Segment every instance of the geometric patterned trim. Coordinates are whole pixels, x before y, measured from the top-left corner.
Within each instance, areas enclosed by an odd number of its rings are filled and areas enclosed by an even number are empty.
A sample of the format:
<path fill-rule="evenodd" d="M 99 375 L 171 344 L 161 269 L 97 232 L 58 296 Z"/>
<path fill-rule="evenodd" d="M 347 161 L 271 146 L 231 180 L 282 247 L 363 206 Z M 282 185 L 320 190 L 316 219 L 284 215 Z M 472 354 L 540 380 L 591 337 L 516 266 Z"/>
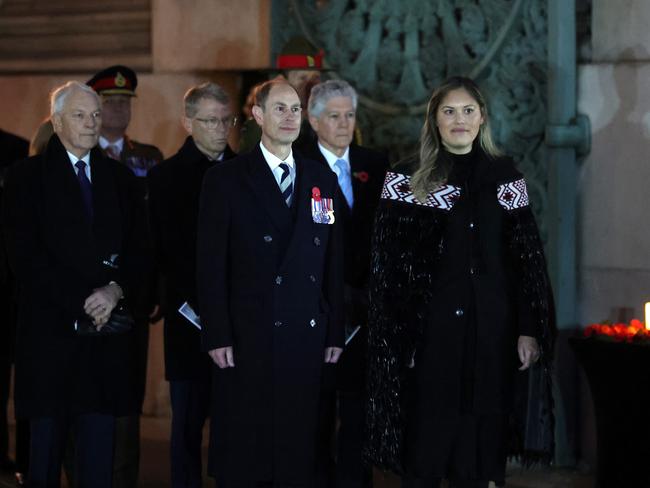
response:
<path fill-rule="evenodd" d="M 500 204 L 508 211 L 529 206 L 529 199 L 526 186 L 525 179 L 522 178 L 518 180 L 500 185 L 497 190 L 497 197 Z"/>
<path fill-rule="evenodd" d="M 415 198 L 410 185 L 410 177 L 403 174 L 391 172 L 387 172 L 381 195 L 381 199 L 393 200 L 411 204 L 421 205 L 447 211 L 451 210 L 461 194 L 461 188 L 447 184 L 442 186 L 434 192 L 429 193 L 425 202 L 421 202 Z"/>

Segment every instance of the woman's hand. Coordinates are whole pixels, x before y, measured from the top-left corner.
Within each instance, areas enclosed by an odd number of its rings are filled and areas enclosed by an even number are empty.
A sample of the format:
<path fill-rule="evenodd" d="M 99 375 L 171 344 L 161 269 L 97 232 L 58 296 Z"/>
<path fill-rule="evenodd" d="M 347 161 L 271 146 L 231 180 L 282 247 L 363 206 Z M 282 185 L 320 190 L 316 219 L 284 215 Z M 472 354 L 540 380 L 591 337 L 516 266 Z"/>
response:
<path fill-rule="evenodd" d="M 522 371 L 527 369 L 540 358 L 540 353 L 538 343 L 535 337 L 521 335 L 518 339 L 518 343 L 517 347 L 518 355 L 522 365 L 518 370 Z"/>

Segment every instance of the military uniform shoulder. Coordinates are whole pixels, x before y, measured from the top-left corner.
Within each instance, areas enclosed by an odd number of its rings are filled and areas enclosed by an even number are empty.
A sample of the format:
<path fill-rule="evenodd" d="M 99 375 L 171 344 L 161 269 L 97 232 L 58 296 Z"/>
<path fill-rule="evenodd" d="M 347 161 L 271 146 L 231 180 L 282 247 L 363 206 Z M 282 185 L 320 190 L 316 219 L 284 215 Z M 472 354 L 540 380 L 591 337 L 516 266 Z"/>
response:
<path fill-rule="evenodd" d="M 130 151 L 138 155 L 145 156 L 162 161 L 163 158 L 162 153 L 155 145 L 142 143 L 138 141 L 128 138 L 125 143 Z"/>

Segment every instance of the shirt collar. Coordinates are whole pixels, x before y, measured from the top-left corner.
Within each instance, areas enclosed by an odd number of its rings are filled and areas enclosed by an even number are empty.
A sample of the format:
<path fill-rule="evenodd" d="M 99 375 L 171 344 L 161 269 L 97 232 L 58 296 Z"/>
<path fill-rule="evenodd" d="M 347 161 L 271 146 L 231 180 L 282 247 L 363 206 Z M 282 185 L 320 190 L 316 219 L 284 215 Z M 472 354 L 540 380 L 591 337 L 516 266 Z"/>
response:
<path fill-rule="evenodd" d="M 110 145 L 111 145 L 117 148 L 117 154 L 121 154 L 124 144 L 124 137 L 121 138 L 116 141 L 112 142 L 108 141 L 107 139 L 100 135 L 99 140 L 100 147 L 104 150 Z"/>
<path fill-rule="evenodd" d="M 90 165 L 90 150 L 83 158 L 79 158 L 70 152 L 66 150 L 66 151 L 71 162 L 73 166 L 80 160 L 84 161 L 89 168 Z"/>
<path fill-rule="evenodd" d="M 295 169 L 294 168 L 294 159 L 292 149 L 289 154 L 285 160 L 282 160 L 273 154 L 267 149 L 266 149 L 264 145 L 260 140 L 260 147 L 264 157 L 267 163 L 271 169 L 273 171 L 283 162 L 288 164 L 291 170 Z"/>
<path fill-rule="evenodd" d="M 335 165 L 336 161 L 340 159 L 346 161 L 348 167 L 350 166 L 349 157 L 349 147 L 345 150 L 344 154 L 340 157 L 337 156 L 333 153 L 327 149 L 319 142 L 318 143 L 319 149 L 325 158 L 330 168 L 338 174 L 338 169 L 339 168 L 335 169 Z"/>

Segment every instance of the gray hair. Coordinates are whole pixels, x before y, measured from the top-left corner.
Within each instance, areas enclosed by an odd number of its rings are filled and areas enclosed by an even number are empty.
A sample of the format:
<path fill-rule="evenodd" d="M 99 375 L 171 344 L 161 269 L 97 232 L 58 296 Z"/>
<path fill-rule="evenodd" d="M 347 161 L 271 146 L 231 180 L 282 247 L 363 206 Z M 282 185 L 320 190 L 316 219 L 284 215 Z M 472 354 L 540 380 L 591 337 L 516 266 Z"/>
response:
<path fill-rule="evenodd" d="M 50 114 L 51 116 L 62 112 L 66 101 L 69 95 L 76 90 L 79 90 L 93 95 L 101 106 L 101 100 L 99 96 L 92 88 L 85 84 L 77 81 L 72 80 L 52 90 L 50 97 Z"/>
<path fill-rule="evenodd" d="M 329 80 L 316 85 L 312 88 L 308 103 L 309 116 L 319 117 L 325 108 L 326 104 L 333 98 L 338 97 L 347 97 L 351 99 L 354 109 L 357 109 L 358 96 L 354 88 L 347 82 L 343 80 Z"/>
<path fill-rule="evenodd" d="M 210 99 L 215 101 L 224 105 L 230 105 L 230 97 L 226 91 L 219 85 L 211 82 L 207 82 L 200 85 L 192 87 L 184 94 L 184 111 L 186 117 L 191 118 L 195 116 L 198 110 L 198 104 L 201 99 Z"/>

